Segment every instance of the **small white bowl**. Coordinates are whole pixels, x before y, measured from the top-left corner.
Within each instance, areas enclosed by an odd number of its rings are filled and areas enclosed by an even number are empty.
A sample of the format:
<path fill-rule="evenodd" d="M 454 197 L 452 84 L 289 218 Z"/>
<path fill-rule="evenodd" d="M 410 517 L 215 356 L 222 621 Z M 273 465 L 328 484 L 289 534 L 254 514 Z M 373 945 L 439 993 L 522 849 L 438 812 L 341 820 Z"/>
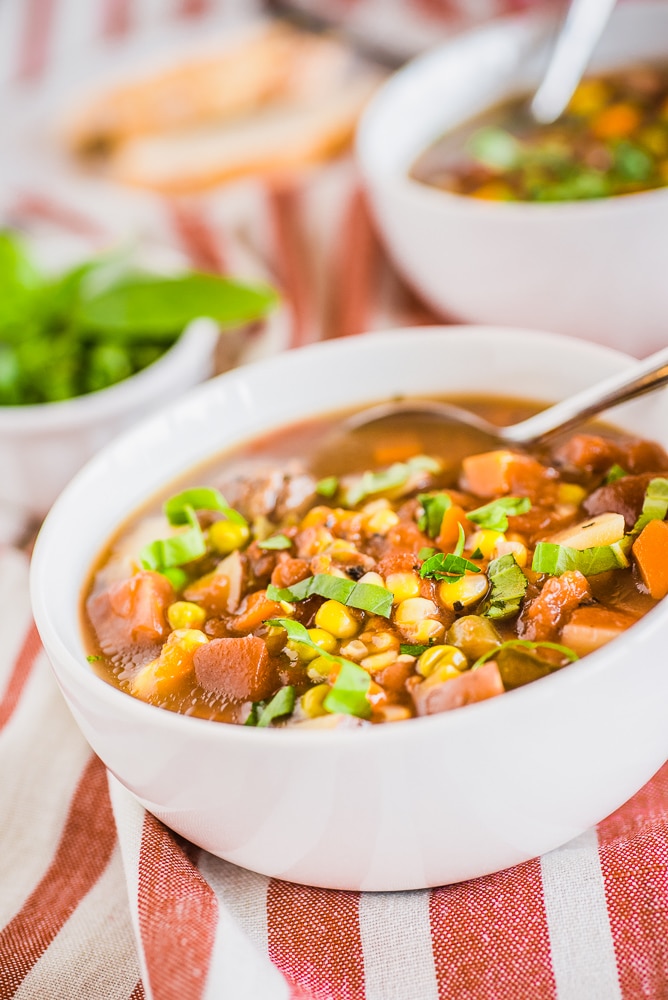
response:
<path fill-rule="evenodd" d="M 146 808 L 179 833 L 214 854 L 254 871 L 307 884 L 355 890 L 398 890 L 437 885 L 480 876 L 537 856 L 581 833 L 627 800 L 665 761 L 668 749 L 665 707 L 668 690 L 665 651 L 668 640 L 668 601 L 661 602 L 626 634 L 575 665 L 501 697 L 437 716 L 342 732 L 253 729 L 182 716 L 144 703 L 107 684 L 88 667 L 80 626 L 79 603 L 89 568 L 115 529 L 150 496 L 208 457 L 288 423 L 397 394 L 468 393 L 556 399 L 626 367 L 629 357 L 576 339 L 500 328 L 439 328 L 398 331 L 323 343 L 243 367 L 209 381 L 106 448 L 79 473 L 55 503 L 38 537 L 32 564 L 31 592 L 36 623 L 65 699 L 88 742 L 113 773 Z M 617 410 L 618 424 L 668 445 L 668 394 L 663 391 Z"/>
<path fill-rule="evenodd" d="M 219 334 L 217 325 L 209 319 L 201 318 L 190 323 L 175 343 L 156 361 L 136 374 L 108 388 L 60 402 L 23 406 L 0 406 L 0 501 L 24 516 L 43 517 L 66 484 L 83 465 L 116 435 L 135 424 L 150 412 L 171 402 L 175 397 L 210 376 L 214 370 L 214 353 Z"/>
<path fill-rule="evenodd" d="M 420 295 L 442 316 L 473 322 L 521 325 L 585 337 L 641 356 L 665 344 L 668 315 L 668 189 L 597 200 L 565 203 L 487 202 L 431 188 L 409 178 L 407 173 L 420 153 L 443 133 L 508 98 L 536 90 L 554 37 L 555 22 L 543 13 L 499 20 L 459 36 L 411 62 L 384 85 L 367 108 L 358 129 L 357 156 L 380 232 L 400 271 Z M 612 70 L 640 61 L 668 59 L 668 4 L 663 0 L 639 1 L 617 6 L 590 65 L 593 72 Z"/>

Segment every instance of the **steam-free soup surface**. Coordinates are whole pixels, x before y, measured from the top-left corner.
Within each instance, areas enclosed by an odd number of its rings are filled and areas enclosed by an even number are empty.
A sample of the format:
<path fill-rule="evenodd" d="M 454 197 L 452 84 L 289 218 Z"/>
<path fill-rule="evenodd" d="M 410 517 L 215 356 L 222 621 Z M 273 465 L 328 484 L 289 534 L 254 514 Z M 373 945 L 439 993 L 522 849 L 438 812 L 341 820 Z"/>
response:
<path fill-rule="evenodd" d="M 494 697 L 568 667 L 577 671 L 579 659 L 616 638 L 668 592 L 668 458 L 660 446 L 595 427 L 558 440 L 547 450 L 530 453 L 499 448 L 475 431 L 447 426 L 433 418 L 404 415 L 345 434 L 340 415 L 277 430 L 195 471 L 130 520 L 112 541 L 93 569 L 81 611 L 92 668 L 129 695 L 179 713 L 252 726 L 323 728 L 380 724 L 448 711 Z M 500 424 L 521 418 L 536 407 L 508 400 L 465 401 Z"/>
<path fill-rule="evenodd" d="M 567 201 L 602 198 L 664 187 L 668 182 L 668 66 L 636 66 L 619 73 L 587 78 L 579 85 L 566 111 L 553 124 L 538 125 L 529 114 L 529 94 L 512 100 L 449 132 L 421 155 L 411 171 L 413 177 L 423 183 L 455 193 L 481 199 L 507 201 Z"/>

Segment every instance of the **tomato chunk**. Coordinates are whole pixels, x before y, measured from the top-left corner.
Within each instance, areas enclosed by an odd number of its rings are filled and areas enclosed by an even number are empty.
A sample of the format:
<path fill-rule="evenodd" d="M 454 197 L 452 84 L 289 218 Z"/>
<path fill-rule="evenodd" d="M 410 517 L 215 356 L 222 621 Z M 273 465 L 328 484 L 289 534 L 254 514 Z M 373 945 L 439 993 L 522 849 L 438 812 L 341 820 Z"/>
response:
<path fill-rule="evenodd" d="M 106 590 L 90 598 L 87 603 L 87 610 L 101 649 L 106 655 L 123 657 L 138 647 L 145 649 L 161 642 L 170 631 L 166 618 L 166 609 L 175 599 L 174 588 L 164 575 L 150 571 L 142 571 L 127 579 L 114 583 Z"/>
<path fill-rule="evenodd" d="M 278 685 L 278 677 L 263 639 L 253 636 L 238 638 L 219 638 L 197 648 L 194 654 L 195 673 L 198 684 L 204 689 L 222 697 L 225 701 L 259 701 L 271 696 Z"/>

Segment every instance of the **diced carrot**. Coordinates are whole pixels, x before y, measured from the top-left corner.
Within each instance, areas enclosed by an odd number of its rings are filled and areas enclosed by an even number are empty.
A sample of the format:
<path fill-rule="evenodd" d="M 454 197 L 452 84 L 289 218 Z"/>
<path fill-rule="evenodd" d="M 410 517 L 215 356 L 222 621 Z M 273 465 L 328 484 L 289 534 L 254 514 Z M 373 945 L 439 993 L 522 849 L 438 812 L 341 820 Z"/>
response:
<path fill-rule="evenodd" d="M 226 624 L 229 630 L 242 633 L 248 633 L 268 619 L 278 617 L 283 613 L 280 603 L 267 598 L 267 590 L 259 590 L 249 595 L 242 606 L 240 613 L 227 620 Z"/>
<path fill-rule="evenodd" d="M 610 139 L 627 137 L 633 134 L 640 124 L 641 120 L 641 113 L 636 107 L 627 103 L 618 103 L 610 106 L 601 111 L 591 122 L 591 131 L 598 139 Z"/>
<path fill-rule="evenodd" d="M 644 583 L 652 597 L 657 600 L 661 599 L 668 594 L 668 523 L 656 519 L 649 522 L 643 529 L 633 545 L 632 552 Z"/>
<path fill-rule="evenodd" d="M 241 638 L 219 638 L 199 647 L 194 653 L 194 664 L 197 681 L 204 689 L 231 701 L 261 700 L 271 696 L 278 684 L 278 678 L 264 642 L 260 637 L 249 636 Z"/>
<path fill-rule="evenodd" d="M 503 494 L 534 488 L 545 476 L 547 471 L 539 462 L 525 455 L 502 449 L 468 456 L 464 459 L 462 465 L 463 472 L 462 483 L 463 488 L 480 497 L 493 497 Z"/>
<path fill-rule="evenodd" d="M 497 663 L 491 660 L 476 669 L 464 672 L 460 676 L 431 685 L 428 681 L 412 686 L 411 691 L 418 715 L 424 716 L 451 710 L 471 703 L 488 699 L 504 693 L 504 687 Z"/>
<path fill-rule="evenodd" d="M 436 545 L 444 551 L 451 551 L 457 543 L 459 538 L 459 527 L 461 526 L 466 534 L 472 530 L 472 526 L 466 517 L 466 513 L 462 507 L 457 504 L 453 504 L 444 512 L 439 532 L 436 541 Z"/>

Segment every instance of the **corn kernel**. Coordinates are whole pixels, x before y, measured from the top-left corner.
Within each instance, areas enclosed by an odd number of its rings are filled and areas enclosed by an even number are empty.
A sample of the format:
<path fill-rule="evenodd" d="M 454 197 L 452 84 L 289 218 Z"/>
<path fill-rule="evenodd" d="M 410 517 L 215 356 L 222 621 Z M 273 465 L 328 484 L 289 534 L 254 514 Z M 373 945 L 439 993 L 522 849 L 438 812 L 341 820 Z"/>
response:
<path fill-rule="evenodd" d="M 395 611 L 395 620 L 398 625 L 411 625 L 416 624 L 424 619 L 438 614 L 438 608 L 434 602 L 426 598 L 415 597 L 401 601 L 398 605 Z"/>
<path fill-rule="evenodd" d="M 303 529 L 319 525 L 322 526 L 332 523 L 334 519 L 332 509 L 323 505 L 311 508 L 306 514 L 302 520 L 299 529 Z"/>
<path fill-rule="evenodd" d="M 368 584 L 381 587 L 385 589 L 385 583 L 382 577 L 377 572 L 367 572 L 359 579 L 358 583 Z"/>
<path fill-rule="evenodd" d="M 471 552 L 479 551 L 485 559 L 490 559 L 497 544 L 505 539 L 505 535 L 501 532 L 490 529 L 482 529 L 475 532 L 467 542 L 467 549 Z"/>
<path fill-rule="evenodd" d="M 588 116 L 602 108 L 608 99 L 610 92 L 609 85 L 603 80 L 593 78 L 582 80 L 579 84 L 571 98 L 568 107 L 569 112 L 582 116 Z"/>
<path fill-rule="evenodd" d="M 213 523 L 209 529 L 209 540 L 214 549 L 221 555 L 227 555 L 238 549 L 242 548 L 249 540 L 250 532 L 247 525 L 227 520 L 220 520 Z"/>
<path fill-rule="evenodd" d="M 463 652 L 454 645 L 443 644 L 433 646 L 422 653 L 417 662 L 416 669 L 423 677 L 427 677 L 434 673 L 436 669 L 447 666 L 452 667 L 458 672 L 468 669 L 468 661 Z"/>
<path fill-rule="evenodd" d="M 180 629 L 200 629 L 206 620 L 206 610 L 193 602 L 183 601 L 177 601 L 169 606 L 167 610 L 167 617 L 169 625 L 173 630 Z"/>
<path fill-rule="evenodd" d="M 411 641 L 417 644 L 426 644 L 443 639 L 445 632 L 445 626 L 438 620 L 428 618 L 414 626 L 410 633 Z"/>
<path fill-rule="evenodd" d="M 572 483 L 561 483 L 558 488 L 557 495 L 557 499 L 559 503 L 573 505 L 577 507 L 582 503 L 586 495 L 586 490 L 580 485 Z"/>
<path fill-rule="evenodd" d="M 438 590 L 439 599 L 446 608 L 453 609 L 457 606 L 466 607 L 477 603 L 486 595 L 489 585 L 487 576 L 483 574 L 471 574 L 464 576 L 455 582 L 442 581 L 439 585 Z"/>
<path fill-rule="evenodd" d="M 461 671 L 451 664 L 446 663 L 438 667 L 427 677 L 423 683 L 429 687 L 436 686 L 446 681 L 455 679 L 461 675 Z"/>
<path fill-rule="evenodd" d="M 337 638 L 342 639 L 353 638 L 360 630 L 360 623 L 351 610 L 336 600 L 327 600 L 321 606 L 315 616 L 315 622 L 316 626 L 330 633 Z"/>
<path fill-rule="evenodd" d="M 394 599 L 394 603 L 398 604 L 406 600 L 413 598 L 418 597 L 420 593 L 420 582 L 417 574 L 410 572 L 396 572 L 388 575 L 385 582 L 385 586 L 392 592 Z"/>
<path fill-rule="evenodd" d="M 369 654 L 366 644 L 358 639 L 353 639 L 340 648 L 340 655 L 348 659 L 358 662 Z"/>
<path fill-rule="evenodd" d="M 327 714 L 323 704 L 324 701 L 331 689 L 329 684 L 321 683 L 306 691 L 301 698 L 301 707 L 305 714 L 310 718 L 321 716 Z"/>
<path fill-rule="evenodd" d="M 497 545 L 494 552 L 494 557 L 497 558 L 507 554 L 512 554 L 515 560 L 520 567 L 526 567 L 528 559 L 528 552 L 527 548 L 522 542 L 505 540 Z"/>
<path fill-rule="evenodd" d="M 359 665 L 370 672 L 381 670 L 390 665 L 396 661 L 396 655 L 394 651 L 387 651 L 368 656 L 361 660 Z"/>
<path fill-rule="evenodd" d="M 332 634 L 320 628 L 312 628 L 308 630 L 309 638 L 320 648 L 329 653 L 334 653 L 338 645 L 336 640 Z M 320 655 L 318 650 L 314 649 L 305 643 L 293 640 L 289 640 L 286 644 L 286 648 L 296 653 L 299 659 L 303 662 L 309 662 Z"/>
<path fill-rule="evenodd" d="M 381 510 L 391 509 L 390 501 L 386 497 L 381 497 L 374 500 L 370 501 L 363 505 L 361 512 L 364 515 L 370 515 Z"/>
<path fill-rule="evenodd" d="M 365 644 L 370 652 L 376 653 L 391 650 L 398 652 L 400 643 L 399 639 L 392 633 L 383 630 L 377 631 L 366 631 L 359 637 Z"/>
<path fill-rule="evenodd" d="M 327 680 L 331 673 L 335 661 L 323 656 L 318 656 L 309 662 L 306 672 L 309 678 L 317 683 Z"/>
<path fill-rule="evenodd" d="M 382 509 L 372 514 L 365 519 L 364 527 L 366 532 L 369 534 L 386 535 L 392 527 L 394 527 L 399 521 L 398 515 L 392 509 Z"/>

